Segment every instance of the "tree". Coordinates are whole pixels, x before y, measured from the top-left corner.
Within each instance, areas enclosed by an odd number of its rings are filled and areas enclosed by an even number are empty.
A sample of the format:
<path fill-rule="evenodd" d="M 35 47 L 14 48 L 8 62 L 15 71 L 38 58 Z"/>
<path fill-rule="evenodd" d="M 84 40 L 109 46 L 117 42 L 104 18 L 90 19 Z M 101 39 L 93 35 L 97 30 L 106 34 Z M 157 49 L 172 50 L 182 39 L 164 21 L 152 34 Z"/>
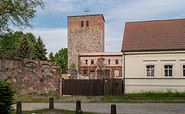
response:
<path fill-rule="evenodd" d="M 44 44 L 41 38 L 38 38 L 38 39 L 31 33 L 15 32 L 8 32 L 10 33 L 0 34 L 0 56 L 10 57 L 12 58 L 17 56 L 18 57 L 24 58 L 27 57 L 31 59 L 47 60 L 46 56 L 45 58 L 46 53 L 46 49 Z M 24 51 L 29 51 L 29 56 L 26 56 L 20 55 L 21 51 L 26 52 Z M 38 50 L 44 50 L 44 55 L 43 53 L 41 54 L 45 57 L 44 58 L 40 57 Z M 27 43 L 21 43 L 21 42 L 23 39 L 28 41 L 23 41 Z M 26 47 L 29 47 L 29 50 L 25 50 Z M 25 38 L 27 39 L 24 39 Z M 21 47 L 22 46 L 24 47 Z M 40 59 L 41 58 L 43 59 Z"/>
<path fill-rule="evenodd" d="M 39 7 L 44 8 L 44 2 L 43 4 L 42 0 L 0 0 L 0 33 L 7 31 L 10 31 L 10 23 L 21 28 L 25 28 L 26 27 L 31 26 L 29 22 L 29 20 L 33 18 L 34 17 L 36 12 L 36 8 Z"/>
<path fill-rule="evenodd" d="M 28 40 L 24 35 L 23 38 L 21 40 L 16 52 L 17 57 L 24 58 L 29 58 L 30 56 L 31 48 Z"/>
<path fill-rule="evenodd" d="M 34 53 L 35 53 L 35 55 L 34 59 L 43 60 L 47 60 L 46 54 L 48 53 L 45 51 L 47 51 L 45 47 L 45 43 L 44 45 L 43 41 L 40 36 L 39 36 L 36 41 Z"/>
<path fill-rule="evenodd" d="M 56 63 L 60 65 L 62 69 L 62 73 L 66 73 L 67 72 L 68 58 L 67 48 L 63 48 L 61 49 L 55 54 L 54 59 Z"/>
<path fill-rule="evenodd" d="M 12 32 L 4 34 L 0 34 L 0 54 L 1 56 L 10 57 L 15 57 L 17 47 L 19 44 L 20 40 L 23 35 L 23 33 L 21 32 L 10 33 Z"/>
<path fill-rule="evenodd" d="M 12 108 L 11 106 L 13 103 L 14 98 L 13 97 L 15 92 L 13 90 L 11 86 L 11 83 L 10 82 L 6 82 L 0 81 L 0 114 L 11 114 Z"/>
<path fill-rule="evenodd" d="M 24 34 L 25 36 L 28 40 L 30 47 L 30 52 L 29 57 L 30 59 L 34 59 L 35 57 L 35 51 L 36 41 L 36 37 L 31 33 L 28 33 Z"/>
<path fill-rule="evenodd" d="M 55 58 L 52 52 L 50 52 L 49 56 L 49 60 L 52 62 L 56 61 L 55 60 Z"/>

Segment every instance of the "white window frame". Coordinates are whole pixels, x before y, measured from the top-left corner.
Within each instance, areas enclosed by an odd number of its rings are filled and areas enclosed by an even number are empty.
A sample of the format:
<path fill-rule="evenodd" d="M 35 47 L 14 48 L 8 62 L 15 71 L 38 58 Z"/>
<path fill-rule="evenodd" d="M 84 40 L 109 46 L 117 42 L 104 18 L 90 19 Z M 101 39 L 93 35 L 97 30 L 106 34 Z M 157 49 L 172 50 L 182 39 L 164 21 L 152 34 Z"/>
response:
<path fill-rule="evenodd" d="M 167 77 L 173 77 L 173 65 L 164 65 L 164 76 Z M 167 75 L 166 73 L 167 70 Z M 170 72 L 171 70 L 171 74 Z M 165 68 L 166 67 L 168 68 Z M 170 67 L 171 67 L 171 68 L 170 69 Z"/>
<path fill-rule="evenodd" d="M 185 65 L 182 65 L 182 76 L 185 77 Z"/>
<path fill-rule="evenodd" d="M 146 76 L 149 77 L 154 77 L 155 75 L 155 65 L 146 65 Z"/>

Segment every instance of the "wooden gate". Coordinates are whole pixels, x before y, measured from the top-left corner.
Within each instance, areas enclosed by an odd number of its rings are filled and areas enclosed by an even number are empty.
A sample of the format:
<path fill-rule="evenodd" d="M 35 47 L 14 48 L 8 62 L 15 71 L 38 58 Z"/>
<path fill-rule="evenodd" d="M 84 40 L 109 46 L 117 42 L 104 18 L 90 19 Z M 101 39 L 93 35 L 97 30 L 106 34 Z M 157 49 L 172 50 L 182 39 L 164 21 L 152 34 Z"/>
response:
<path fill-rule="evenodd" d="M 104 79 L 88 80 L 71 79 L 69 80 L 62 80 L 62 95 L 77 95 L 90 96 L 94 96 L 111 95 L 122 95 L 123 91 L 123 84 L 121 79 Z"/>

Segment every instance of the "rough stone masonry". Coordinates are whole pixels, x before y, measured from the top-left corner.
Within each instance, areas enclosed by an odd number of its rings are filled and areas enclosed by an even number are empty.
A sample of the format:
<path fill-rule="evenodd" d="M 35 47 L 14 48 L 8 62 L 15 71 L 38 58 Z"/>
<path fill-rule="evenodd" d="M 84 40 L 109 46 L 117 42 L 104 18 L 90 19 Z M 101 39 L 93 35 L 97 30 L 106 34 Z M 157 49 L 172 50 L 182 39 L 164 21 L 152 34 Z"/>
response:
<path fill-rule="evenodd" d="M 59 90 L 59 86 L 60 70 L 60 66 L 58 66 L 50 62 L 44 61 L 37 61 L 26 59 L 18 59 L 6 58 L 0 57 L 0 80 L 4 80 L 12 82 L 15 90 L 20 93 L 26 93 L 24 94 L 35 93 L 39 94 L 53 92 L 58 92 Z"/>
<path fill-rule="evenodd" d="M 104 18 L 102 14 L 97 14 L 95 15 L 90 15 L 72 16 L 68 16 L 68 69 L 70 69 L 70 66 L 73 65 L 77 68 L 75 69 L 78 70 L 78 57 L 79 53 L 101 52 L 104 52 Z"/>

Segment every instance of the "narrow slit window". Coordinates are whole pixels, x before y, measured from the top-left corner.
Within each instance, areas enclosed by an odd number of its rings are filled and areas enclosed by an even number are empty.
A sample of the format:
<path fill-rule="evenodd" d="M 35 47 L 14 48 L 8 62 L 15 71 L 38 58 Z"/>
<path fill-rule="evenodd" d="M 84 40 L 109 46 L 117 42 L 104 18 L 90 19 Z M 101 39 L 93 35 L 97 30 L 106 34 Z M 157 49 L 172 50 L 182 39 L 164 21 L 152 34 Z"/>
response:
<path fill-rule="evenodd" d="M 81 27 L 84 27 L 84 21 L 81 21 Z"/>
<path fill-rule="evenodd" d="M 91 60 L 91 65 L 94 65 L 94 60 Z"/>
<path fill-rule="evenodd" d="M 89 27 L 89 21 L 87 19 L 86 23 L 86 27 Z"/>
<path fill-rule="evenodd" d="M 110 60 L 109 58 L 108 63 L 110 66 Z"/>
<path fill-rule="evenodd" d="M 85 64 L 88 65 L 88 60 L 85 60 Z"/>
<path fill-rule="evenodd" d="M 118 63 L 119 65 L 119 62 L 117 58 L 115 61 L 116 66 Z"/>

